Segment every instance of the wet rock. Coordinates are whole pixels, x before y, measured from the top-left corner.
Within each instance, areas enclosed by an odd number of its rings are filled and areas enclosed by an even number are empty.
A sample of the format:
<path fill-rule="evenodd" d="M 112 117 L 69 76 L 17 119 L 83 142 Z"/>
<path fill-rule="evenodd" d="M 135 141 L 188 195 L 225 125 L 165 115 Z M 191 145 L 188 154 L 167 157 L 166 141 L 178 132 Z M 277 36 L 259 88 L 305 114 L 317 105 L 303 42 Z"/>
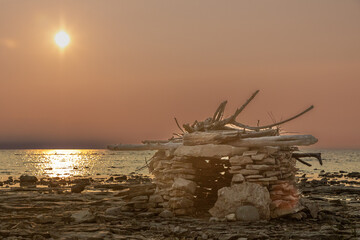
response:
<path fill-rule="evenodd" d="M 80 193 L 85 190 L 86 184 L 82 183 L 78 183 L 78 184 L 72 186 L 71 188 L 71 192 L 74 193 Z"/>
<path fill-rule="evenodd" d="M 348 173 L 347 176 L 347 177 L 356 178 L 360 178 L 360 172 L 350 172 L 352 173 Z"/>
<path fill-rule="evenodd" d="M 125 175 L 120 175 L 122 176 L 118 176 L 114 178 L 116 182 L 117 181 L 121 181 L 119 182 L 126 181 L 127 180 L 127 176 Z"/>
<path fill-rule="evenodd" d="M 39 180 L 34 176 L 31 176 L 26 174 L 22 174 L 24 175 L 21 175 L 19 179 L 20 181 L 20 183 L 35 183 Z"/>
<path fill-rule="evenodd" d="M 259 212 L 257 208 L 253 206 L 242 206 L 237 208 L 235 213 L 236 217 L 237 220 L 242 221 L 256 221 L 260 220 L 260 217 Z"/>
<path fill-rule="evenodd" d="M 218 190 L 218 199 L 215 204 L 214 207 L 209 210 L 210 214 L 215 217 L 222 218 L 231 213 L 233 213 L 240 207 L 251 203 L 254 207 L 258 209 L 258 212 L 261 219 L 270 219 L 270 210 L 269 206 L 271 202 L 270 196 L 269 192 L 266 187 L 263 187 L 258 184 L 246 182 L 241 184 L 237 184 L 230 187 L 225 187 Z"/>
<path fill-rule="evenodd" d="M 171 211 L 167 210 L 162 211 L 159 215 L 160 217 L 165 218 L 170 218 L 174 217 L 174 215 Z"/>

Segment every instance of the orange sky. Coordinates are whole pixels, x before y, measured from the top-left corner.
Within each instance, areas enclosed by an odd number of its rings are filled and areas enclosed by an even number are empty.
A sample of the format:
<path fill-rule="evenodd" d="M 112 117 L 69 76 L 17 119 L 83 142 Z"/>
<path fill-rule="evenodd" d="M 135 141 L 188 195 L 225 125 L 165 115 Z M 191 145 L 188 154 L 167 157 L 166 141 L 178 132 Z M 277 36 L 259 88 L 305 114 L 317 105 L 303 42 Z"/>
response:
<path fill-rule="evenodd" d="M 258 118 L 261 124 L 272 123 L 268 111 L 278 120 L 291 116 L 314 104 L 316 108 L 304 116 L 282 126 L 285 131 L 315 135 L 320 141 L 313 147 L 360 148 L 360 95 L 360 2 L 331 0 L 299 1 L 130 1 L 54 1 L 0 0 L 0 147 L 104 147 L 108 143 L 136 143 L 146 139 L 166 139 L 178 130 L 173 120 L 174 115 L 183 123 L 201 120 L 211 115 L 221 101 L 228 99 L 227 115 L 232 114 L 257 88 L 262 91 L 238 118 L 239 122 L 256 125 Z M 54 43 L 53 37 L 58 30 L 68 31 L 72 42 L 62 53 Z"/>

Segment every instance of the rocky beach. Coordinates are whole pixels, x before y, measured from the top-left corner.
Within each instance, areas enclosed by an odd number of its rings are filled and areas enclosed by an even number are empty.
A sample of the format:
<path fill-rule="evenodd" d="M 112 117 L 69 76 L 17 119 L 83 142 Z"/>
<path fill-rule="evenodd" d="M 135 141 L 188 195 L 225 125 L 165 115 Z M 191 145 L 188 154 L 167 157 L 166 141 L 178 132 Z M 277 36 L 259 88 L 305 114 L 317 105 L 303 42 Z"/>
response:
<path fill-rule="evenodd" d="M 147 206 L 157 200 L 148 197 L 155 192 L 155 187 L 150 176 L 131 174 L 91 178 L 77 177 L 59 178 L 38 178 L 33 176 L 23 175 L 18 178 L 12 177 L 0 183 L 1 187 L 0 194 L 1 203 L 0 208 L 0 238 L 5 239 L 222 239 L 226 240 L 235 239 L 359 239 L 360 233 L 360 172 L 322 172 L 317 176 L 308 177 L 300 172 L 297 177 L 297 183 L 302 195 L 301 203 L 302 208 L 299 212 L 267 221 L 247 222 L 229 218 L 215 218 L 205 212 L 195 213 L 193 217 L 176 217 L 170 212 L 153 212 L 147 211 Z"/>

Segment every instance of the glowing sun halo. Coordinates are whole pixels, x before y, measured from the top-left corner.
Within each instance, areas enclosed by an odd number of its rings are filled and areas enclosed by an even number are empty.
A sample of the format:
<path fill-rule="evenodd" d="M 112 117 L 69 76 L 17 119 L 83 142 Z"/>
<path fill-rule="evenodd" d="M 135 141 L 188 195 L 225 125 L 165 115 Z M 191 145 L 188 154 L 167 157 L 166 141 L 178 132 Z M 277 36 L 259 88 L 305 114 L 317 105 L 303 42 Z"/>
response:
<path fill-rule="evenodd" d="M 55 42 L 60 48 L 64 48 L 70 43 L 70 39 L 69 35 L 65 32 L 63 31 L 61 31 L 57 33 L 54 38 Z"/>

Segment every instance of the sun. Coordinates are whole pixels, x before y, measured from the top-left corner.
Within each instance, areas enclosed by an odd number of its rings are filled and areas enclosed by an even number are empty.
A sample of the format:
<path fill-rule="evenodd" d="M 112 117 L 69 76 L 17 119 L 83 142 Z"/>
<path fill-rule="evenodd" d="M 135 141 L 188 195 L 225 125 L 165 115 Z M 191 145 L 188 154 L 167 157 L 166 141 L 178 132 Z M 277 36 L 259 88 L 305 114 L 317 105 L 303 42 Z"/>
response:
<path fill-rule="evenodd" d="M 69 35 L 65 32 L 63 31 L 61 31 L 57 33 L 54 38 L 55 42 L 60 48 L 64 48 L 70 43 L 70 39 Z"/>

